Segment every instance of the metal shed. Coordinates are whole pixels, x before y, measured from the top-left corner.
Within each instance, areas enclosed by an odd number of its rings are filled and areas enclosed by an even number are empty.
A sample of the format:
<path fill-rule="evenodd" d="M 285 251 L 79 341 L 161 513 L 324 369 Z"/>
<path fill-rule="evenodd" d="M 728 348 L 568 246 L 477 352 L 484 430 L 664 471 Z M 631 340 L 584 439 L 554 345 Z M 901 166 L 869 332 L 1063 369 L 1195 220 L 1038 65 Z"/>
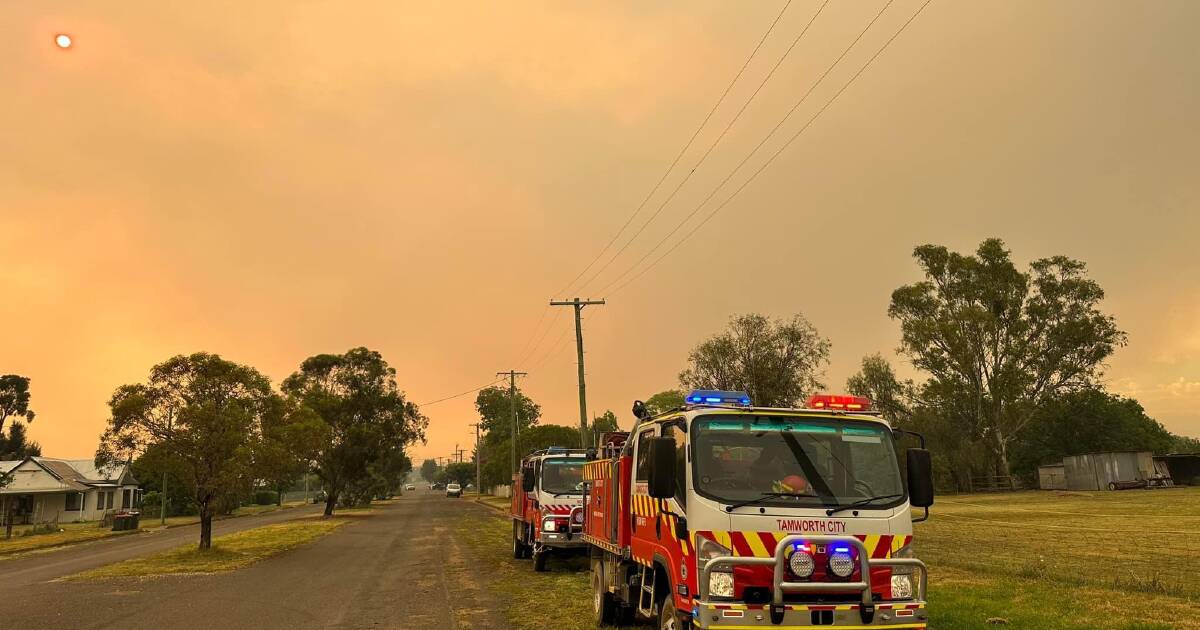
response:
<path fill-rule="evenodd" d="M 1068 490 L 1100 490 L 1107 489 L 1110 483 L 1143 479 L 1150 479 L 1154 473 L 1154 464 L 1151 452 L 1126 451 L 1122 452 L 1095 453 L 1066 457 L 1063 462 Z"/>
<path fill-rule="evenodd" d="M 1200 485 L 1200 453 L 1194 454 L 1171 454 L 1154 458 L 1156 464 L 1160 469 L 1166 467 L 1166 473 L 1173 479 L 1175 484 L 1184 485 Z"/>
<path fill-rule="evenodd" d="M 1043 490 L 1067 490 L 1068 487 L 1064 464 L 1040 465 L 1038 469 L 1039 483 L 1039 488 Z"/>

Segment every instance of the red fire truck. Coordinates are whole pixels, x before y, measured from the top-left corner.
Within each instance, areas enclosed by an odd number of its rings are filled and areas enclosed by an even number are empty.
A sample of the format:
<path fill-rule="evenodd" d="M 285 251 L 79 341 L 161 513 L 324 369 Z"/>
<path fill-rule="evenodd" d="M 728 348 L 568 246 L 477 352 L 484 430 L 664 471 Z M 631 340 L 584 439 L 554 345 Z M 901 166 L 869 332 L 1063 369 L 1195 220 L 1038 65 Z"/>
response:
<path fill-rule="evenodd" d="M 597 459 L 585 465 L 584 539 L 591 545 L 594 614 L 599 624 L 628 623 L 633 618 L 656 621 L 659 628 L 792 628 L 828 626 L 839 628 L 926 628 L 926 565 L 912 556 L 912 507 L 928 509 L 933 502 L 930 456 L 922 447 L 907 449 L 907 484 L 900 468 L 896 440 L 906 437 L 870 410 L 870 400 L 849 396 L 813 396 L 804 409 L 755 408 L 746 393 L 702 390 L 687 395 L 686 406 L 650 417 L 640 402 L 633 407 L 638 420 L 631 434 L 603 434 Z"/>
<path fill-rule="evenodd" d="M 552 447 L 531 454 L 522 459 L 519 471 L 514 477 L 511 510 L 513 525 L 513 557 L 519 559 L 532 557 L 535 571 L 545 571 L 548 557 L 552 554 L 584 553 L 589 548 L 580 536 L 583 519 L 581 508 L 583 488 L 582 469 L 587 458 L 587 451 Z"/>

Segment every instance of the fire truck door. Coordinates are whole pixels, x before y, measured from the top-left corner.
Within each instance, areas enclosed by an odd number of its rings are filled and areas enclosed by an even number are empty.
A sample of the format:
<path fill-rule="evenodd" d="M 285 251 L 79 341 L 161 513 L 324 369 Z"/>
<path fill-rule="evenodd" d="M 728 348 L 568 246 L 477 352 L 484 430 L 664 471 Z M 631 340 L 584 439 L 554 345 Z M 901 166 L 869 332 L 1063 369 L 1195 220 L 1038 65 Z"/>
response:
<path fill-rule="evenodd" d="M 631 553 L 636 560 L 644 564 L 649 563 L 653 557 L 653 547 L 657 544 L 658 536 L 655 530 L 655 500 L 648 495 L 648 471 L 649 467 L 648 446 L 649 439 L 658 436 L 658 426 L 651 426 L 638 433 L 635 444 L 633 486 L 631 492 Z"/>

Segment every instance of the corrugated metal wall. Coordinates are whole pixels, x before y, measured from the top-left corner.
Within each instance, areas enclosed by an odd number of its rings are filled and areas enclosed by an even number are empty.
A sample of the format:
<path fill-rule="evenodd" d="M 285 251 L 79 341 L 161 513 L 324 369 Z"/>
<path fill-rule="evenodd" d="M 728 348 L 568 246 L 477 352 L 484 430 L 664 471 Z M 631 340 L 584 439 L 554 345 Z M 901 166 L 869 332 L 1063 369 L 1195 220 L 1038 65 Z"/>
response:
<path fill-rule="evenodd" d="M 1039 467 L 1039 488 L 1043 490 L 1064 490 L 1068 489 L 1066 474 L 1064 465 L 1047 465 Z"/>
<path fill-rule="evenodd" d="M 1150 478 L 1154 471 L 1152 454 L 1148 452 L 1117 452 L 1088 454 L 1064 458 L 1064 465 L 1068 490 L 1098 490 L 1107 489 L 1109 483 Z"/>

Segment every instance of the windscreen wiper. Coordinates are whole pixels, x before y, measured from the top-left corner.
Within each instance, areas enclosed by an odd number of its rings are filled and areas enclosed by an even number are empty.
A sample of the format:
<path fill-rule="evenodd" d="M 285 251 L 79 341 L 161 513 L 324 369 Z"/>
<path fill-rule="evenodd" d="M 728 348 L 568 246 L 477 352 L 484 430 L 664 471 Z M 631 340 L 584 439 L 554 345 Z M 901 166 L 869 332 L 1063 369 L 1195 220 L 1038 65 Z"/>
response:
<path fill-rule="evenodd" d="M 765 492 L 758 497 L 729 505 L 725 509 L 726 513 L 731 512 L 735 509 L 746 506 L 755 504 L 768 499 L 783 497 L 800 497 L 807 498 L 813 496 L 808 494 L 781 492 Z"/>
<path fill-rule="evenodd" d="M 858 507 L 862 507 L 876 501 L 896 499 L 901 498 L 906 495 L 900 494 L 895 494 L 891 495 L 884 495 L 865 498 L 851 503 L 830 508 L 826 510 L 827 516 L 832 516 L 838 512 Z"/>

